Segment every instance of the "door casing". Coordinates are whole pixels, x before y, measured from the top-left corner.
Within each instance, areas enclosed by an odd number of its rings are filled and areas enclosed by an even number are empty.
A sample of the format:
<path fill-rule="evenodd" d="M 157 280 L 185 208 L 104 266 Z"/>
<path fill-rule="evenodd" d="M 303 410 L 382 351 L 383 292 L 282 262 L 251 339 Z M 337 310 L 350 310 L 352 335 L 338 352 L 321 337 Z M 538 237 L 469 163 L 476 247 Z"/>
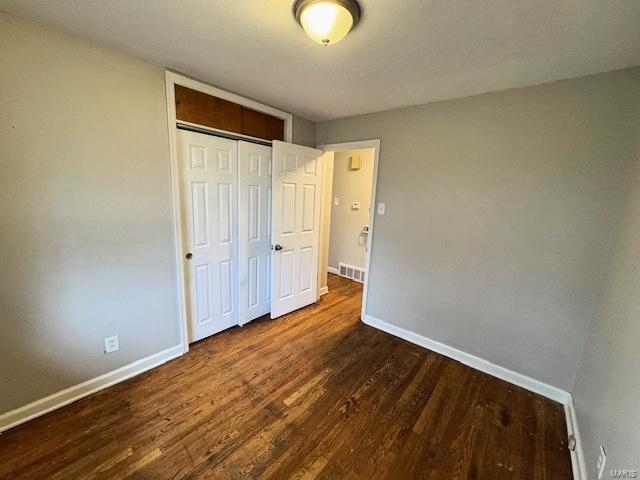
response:
<path fill-rule="evenodd" d="M 365 320 L 366 310 L 371 257 L 373 245 L 375 219 L 377 207 L 376 200 L 379 157 L 380 147 L 381 143 L 380 139 L 367 140 L 319 145 L 316 148 L 323 150 L 327 152 L 333 151 L 356 150 L 368 148 L 374 148 L 374 153 L 373 157 L 374 161 L 372 184 L 370 204 L 371 206 L 369 214 L 369 229 L 367 241 L 367 249 L 365 265 L 365 278 L 363 288 L 363 292 L 361 310 L 361 320 Z"/>

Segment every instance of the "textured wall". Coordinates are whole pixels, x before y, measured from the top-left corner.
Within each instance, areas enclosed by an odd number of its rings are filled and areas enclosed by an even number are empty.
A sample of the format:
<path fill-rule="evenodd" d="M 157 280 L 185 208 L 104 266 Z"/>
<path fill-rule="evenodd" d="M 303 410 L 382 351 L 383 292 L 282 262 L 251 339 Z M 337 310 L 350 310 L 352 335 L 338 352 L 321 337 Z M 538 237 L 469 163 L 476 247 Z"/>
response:
<path fill-rule="evenodd" d="M 163 69 L 110 52 L 0 12 L 0 104 L 0 244 L 1 256 L 0 309 L 2 329 L 0 336 L 0 412 L 4 412 L 112 370 L 180 343 L 178 321 L 168 143 Z M 119 334 L 120 350 L 107 356 L 103 352 L 103 337 Z"/>
<path fill-rule="evenodd" d="M 607 454 L 606 473 L 603 478 L 609 478 L 609 469 L 634 469 L 640 472 L 640 303 L 640 102 L 635 101 L 636 115 L 627 117 L 630 126 L 635 127 L 637 146 L 634 157 L 636 173 L 630 177 L 630 190 L 624 210 L 622 224 L 612 245 L 610 259 L 597 311 L 590 329 L 577 377 L 574 399 L 578 422 L 583 442 L 583 450 L 590 478 L 596 478 L 596 463 L 600 445 L 604 445 Z"/>
<path fill-rule="evenodd" d="M 294 116 L 293 120 L 292 137 L 293 143 L 312 147 L 316 147 L 315 134 L 316 124 L 299 116 Z"/>
<path fill-rule="evenodd" d="M 638 68 L 543 85 L 320 123 L 316 130 L 318 144 L 381 138 L 377 201 L 387 203 L 387 215 L 376 217 L 367 314 L 474 354 L 521 373 L 569 390 L 573 387 L 578 362 L 597 297 L 611 233 L 616 222 L 637 131 L 628 118 L 637 111 L 640 89 Z"/>
<path fill-rule="evenodd" d="M 364 269 L 366 260 L 366 236 L 362 236 L 365 243 L 360 244 L 359 239 L 363 226 L 368 224 L 373 172 L 373 148 L 355 151 L 341 151 L 335 152 L 333 171 L 332 198 L 339 197 L 340 201 L 338 206 L 331 204 L 331 216 L 330 239 L 328 265 L 335 268 L 341 262 Z M 353 154 L 360 154 L 363 159 L 362 169 L 357 170 L 351 170 L 350 161 Z M 357 201 L 361 205 L 359 210 L 351 209 L 352 203 Z"/>

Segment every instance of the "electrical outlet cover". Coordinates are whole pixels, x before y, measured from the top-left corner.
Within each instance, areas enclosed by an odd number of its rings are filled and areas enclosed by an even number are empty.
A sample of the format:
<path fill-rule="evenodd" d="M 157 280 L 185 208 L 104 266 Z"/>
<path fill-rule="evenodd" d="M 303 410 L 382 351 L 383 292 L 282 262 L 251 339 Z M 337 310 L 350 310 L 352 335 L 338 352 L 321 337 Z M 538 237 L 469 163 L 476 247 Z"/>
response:
<path fill-rule="evenodd" d="M 116 351 L 119 350 L 119 340 L 117 335 L 113 336 L 104 338 L 104 343 L 105 353 L 111 353 Z"/>

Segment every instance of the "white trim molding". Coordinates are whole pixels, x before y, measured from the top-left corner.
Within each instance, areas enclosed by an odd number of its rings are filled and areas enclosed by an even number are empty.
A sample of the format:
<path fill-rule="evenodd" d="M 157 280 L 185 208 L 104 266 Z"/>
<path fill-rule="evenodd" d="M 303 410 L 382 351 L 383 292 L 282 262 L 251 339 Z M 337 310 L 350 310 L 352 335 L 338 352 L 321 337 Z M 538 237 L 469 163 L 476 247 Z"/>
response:
<path fill-rule="evenodd" d="M 178 295 L 179 328 L 183 352 L 187 353 L 189 349 L 190 326 L 187 315 L 188 294 L 185 284 L 184 262 L 183 258 L 184 250 L 183 246 L 179 180 L 178 171 L 176 124 L 175 83 L 181 80 L 179 76 L 166 70 L 165 75 L 165 82 L 167 107 L 168 135 L 170 159 L 171 186 L 172 206 L 175 247 L 174 253 L 176 261 L 176 284 Z"/>
<path fill-rule="evenodd" d="M 324 286 L 319 289 L 319 296 L 322 296 L 329 293 L 329 291 L 328 286 Z"/>
<path fill-rule="evenodd" d="M 378 319 L 366 314 L 363 318 L 364 323 L 420 346 L 458 361 L 473 368 L 501 379 L 507 382 L 523 388 L 565 405 L 571 401 L 571 396 L 569 392 L 495 364 L 489 361 L 445 344 Z"/>
<path fill-rule="evenodd" d="M 117 369 L 43 398 L 30 403 L 12 411 L 0 415 L 0 432 L 2 432 L 69 404 L 156 367 L 183 354 L 183 345 L 180 344 L 136 361 Z"/>
<path fill-rule="evenodd" d="M 327 268 L 327 272 L 332 274 L 339 275 L 339 271 L 338 269 L 334 267 L 328 266 Z"/>
<path fill-rule="evenodd" d="M 375 227 L 376 203 L 378 171 L 381 143 L 380 139 L 370 139 L 343 143 L 325 144 L 316 147 L 326 151 L 333 151 L 356 150 L 368 148 L 374 149 L 373 163 L 373 174 L 372 183 L 367 241 L 365 264 L 364 268 L 365 272 L 363 285 L 363 289 L 361 309 L 361 318 L 367 317 L 366 310 L 368 295 L 369 274 Z M 338 271 L 329 267 L 327 272 L 338 274 Z"/>
<path fill-rule="evenodd" d="M 362 319 L 363 323 L 437 353 L 460 362 L 475 369 L 562 404 L 564 409 L 568 436 L 573 435 L 576 443 L 574 449 L 570 453 L 574 480 L 587 480 L 581 441 L 571 393 L 520 373 L 514 371 L 453 347 L 389 323 L 369 315 L 364 315 Z"/>
<path fill-rule="evenodd" d="M 174 118 L 170 119 L 173 128 L 175 129 L 175 95 L 173 89 L 174 85 L 179 85 L 229 101 L 246 107 L 259 112 L 265 113 L 274 117 L 284 120 L 284 134 L 286 143 L 292 141 L 293 118 L 292 114 L 267 105 L 207 84 L 170 70 L 166 70 L 165 75 L 167 87 L 171 86 L 171 97 L 166 100 L 173 100 L 174 110 Z"/>
<path fill-rule="evenodd" d="M 585 461 L 582 446 L 581 438 L 579 430 L 572 396 L 570 396 L 569 402 L 564 404 L 564 409 L 567 427 L 567 432 L 570 437 L 572 434 L 575 441 L 575 447 L 570 453 L 574 480 L 587 480 L 588 476 L 587 474 Z"/>

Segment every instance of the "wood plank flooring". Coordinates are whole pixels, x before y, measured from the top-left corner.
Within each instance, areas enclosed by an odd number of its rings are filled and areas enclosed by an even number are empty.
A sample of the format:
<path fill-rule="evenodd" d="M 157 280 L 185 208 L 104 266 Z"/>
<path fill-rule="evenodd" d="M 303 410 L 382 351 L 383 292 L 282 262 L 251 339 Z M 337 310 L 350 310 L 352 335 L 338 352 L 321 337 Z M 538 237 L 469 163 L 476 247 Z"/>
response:
<path fill-rule="evenodd" d="M 330 292 L 317 304 L 274 321 L 261 319 L 196 343 L 185 356 L 0 435 L 0 478 L 53 479 L 130 478 L 141 479 L 197 478 L 324 479 L 571 479 L 563 410 L 560 405 L 360 323 L 361 285 L 330 275 Z"/>

